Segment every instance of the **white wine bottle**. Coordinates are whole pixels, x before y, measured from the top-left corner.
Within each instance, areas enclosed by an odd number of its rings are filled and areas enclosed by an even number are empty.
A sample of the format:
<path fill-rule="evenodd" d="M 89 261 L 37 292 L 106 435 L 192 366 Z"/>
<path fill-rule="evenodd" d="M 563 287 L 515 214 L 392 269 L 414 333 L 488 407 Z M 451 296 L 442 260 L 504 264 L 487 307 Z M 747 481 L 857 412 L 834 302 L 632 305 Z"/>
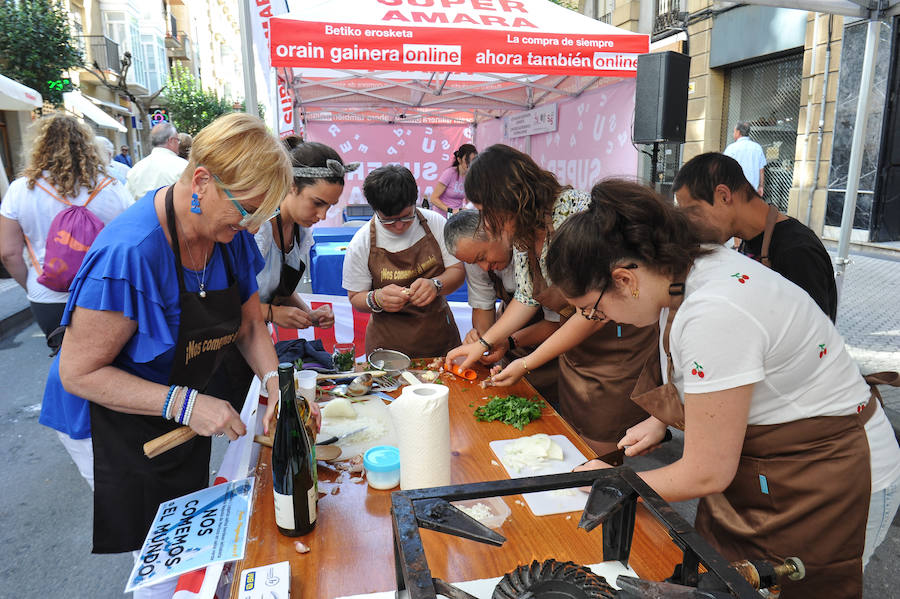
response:
<path fill-rule="evenodd" d="M 273 443 L 272 458 L 273 491 L 276 523 L 280 532 L 287 536 L 299 536 L 309 533 L 316 524 L 318 495 L 316 487 L 316 476 L 312 442 L 298 412 L 295 393 L 293 365 L 289 363 L 281 363 L 278 368 L 280 396 L 280 405 Z"/>

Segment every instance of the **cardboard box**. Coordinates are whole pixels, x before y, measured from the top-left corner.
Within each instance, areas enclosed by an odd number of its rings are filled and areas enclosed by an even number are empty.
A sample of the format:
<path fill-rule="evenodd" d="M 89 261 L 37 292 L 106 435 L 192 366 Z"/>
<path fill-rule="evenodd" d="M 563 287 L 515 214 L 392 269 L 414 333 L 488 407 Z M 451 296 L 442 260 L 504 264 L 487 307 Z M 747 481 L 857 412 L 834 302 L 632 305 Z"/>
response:
<path fill-rule="evenodd" d="M 238 597 L 242 599 L 288 599 L 290 595 L 290 565 L 288 561 L 277 563 L 245 570 L 241 573 Z"/>

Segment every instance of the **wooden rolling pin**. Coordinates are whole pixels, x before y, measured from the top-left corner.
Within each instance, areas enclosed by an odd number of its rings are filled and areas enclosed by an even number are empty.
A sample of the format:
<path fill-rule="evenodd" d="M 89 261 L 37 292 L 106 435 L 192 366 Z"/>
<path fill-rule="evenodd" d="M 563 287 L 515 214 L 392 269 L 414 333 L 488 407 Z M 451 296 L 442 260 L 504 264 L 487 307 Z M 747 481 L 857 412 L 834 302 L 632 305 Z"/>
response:
<path fill-rule="evenodd" d="M 146 442 L 143 446 L 144 454 L 149 458 L 153 458 L 182 444 L 194 437 L 197 433 L 189 427 L 184 426 Z"/>
<path fill-rule="evenodd" d="M 193 438 L 197 434 L 189 427 L 183 426 L 145 443 L 143 447 L 145 455 L 149 458 L 153 458 Z M 341 454 L 341 448 L 336 446 L 317 446 L 317 458 L 324 461 L 329 461 L 338 459 Z M 258 434 L 254 436 L 254 441 L 268 447 L 272 447 L 272 438 Z"/>

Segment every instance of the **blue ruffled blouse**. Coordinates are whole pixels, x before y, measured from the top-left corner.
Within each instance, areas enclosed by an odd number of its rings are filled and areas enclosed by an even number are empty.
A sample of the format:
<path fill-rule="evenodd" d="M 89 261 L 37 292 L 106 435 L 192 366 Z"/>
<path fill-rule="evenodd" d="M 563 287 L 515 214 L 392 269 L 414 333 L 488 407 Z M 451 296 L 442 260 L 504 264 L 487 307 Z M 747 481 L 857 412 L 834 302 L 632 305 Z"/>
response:
<path fill-rule="evenodd" d="M 103 229 L 92 245 L 71 285 L 70 294 L 61 323 L 67 325 L 76 306 L 94 310 L 120 312 L 137 323 L 137 330 L 115 359 L 113 365 L 139 377 L 161 384 L 168 384 L 180 320 L 179 288 L 174 256 L 157 217 L 153 201 L 155 190 L 148 193 Z M 91 437 L 88 401 L 65 391 L 59 377 L 59 354 L 51 365 L 45 389 L 39 423 L 78 439 Z M 242 230 L 224 248 L 230 255 L 243 304 L 257 291 L 256 275 L 265 265 L 252 235 Z M 206 288 L 210 290 L 225 289 L 228 285 L 227 269 L 217 245 L 206 269 Z M 198 292 L 201 273 L 183 267 L 186 291 Z"/>

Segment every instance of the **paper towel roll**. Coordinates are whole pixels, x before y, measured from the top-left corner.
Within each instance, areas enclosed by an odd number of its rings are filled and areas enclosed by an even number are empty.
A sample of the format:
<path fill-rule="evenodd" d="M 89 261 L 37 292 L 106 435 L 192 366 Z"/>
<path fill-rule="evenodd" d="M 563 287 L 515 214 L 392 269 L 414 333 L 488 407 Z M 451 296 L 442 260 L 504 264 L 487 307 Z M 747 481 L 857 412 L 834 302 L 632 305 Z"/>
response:
<path fill-rule="evenodd" d="M 451 462 L 448 397 L 449 390 L 445 385 L 429 384 L 405 386 L 399 398 L 390 404 L 389 409 L 398 441 L 401 467 L 401 490 L 449 485 L 451 481 Z"/>

